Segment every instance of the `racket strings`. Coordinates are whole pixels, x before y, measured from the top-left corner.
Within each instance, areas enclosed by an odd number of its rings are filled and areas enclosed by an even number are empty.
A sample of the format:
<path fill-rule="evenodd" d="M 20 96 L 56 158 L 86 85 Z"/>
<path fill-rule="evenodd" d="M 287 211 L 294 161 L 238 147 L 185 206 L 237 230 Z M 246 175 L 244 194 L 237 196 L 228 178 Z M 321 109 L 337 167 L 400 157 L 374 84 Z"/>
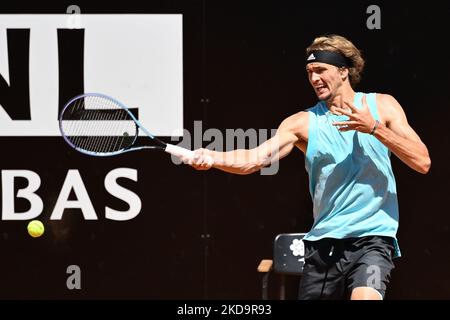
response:
<path fill-rule="evenodd" d="M 120 125 L 118 125 L 119 128 L 116 128 L 120 131 L 124 131 L 120 140 L 118 139 L 117 138 L 115 144 L 118 143 L 118 145 L 115 145 L 114 148 L 118 148 L 119 146 L 124 145 L 124 140 L 127 139 L 126 142 L 127 143 L 130 138 L 126 138 L 126 133 L 128 134 L 126 130 L 127 129 L 123 130 L 121 127 L 120 129 Z M 127 114 L 123 114 L 121 118 L 119 120 L 121 121 L 116 123 L 123 123 L 123 122 L 126 118 L 128 116 Z"/>
<path fill-rule="evenodd" d="M 109 136 L 103 137 L 99 134 L 106 131 L 108 127 L 108 121 L 110 121 L 110 115 L 109 113 L 103 116 L 100 110 L 96 110 L 94 114 L 95 121 L 100 121 L 101 125 L 95 128 L 98 130 L 94 133 L 96 137 L 93 140 L 93 147 L 91 147 L 91 150 L 96 150 L 99 152 L 103 152 L 107 151 L 105 147 L 106 144 L 110 138 Z M 100 106 L 103 109 L 109 109 L 108 99 L 101 105 L 98 103 L 99 97 L 92 97 L 92 108 L 97 109 L 96 106 Z"/>
<path fill-rule="evenodd" d="M 84 104 L 82 99 L 75 101 L 74 107 L 70 109 L 70 117 L 72 118 L 76 116 L 80 113 L 82 109 Z M 70 122 L 69 132 L 74 132 L 75 139 L 78 140 L 73 142 L 77 145 L 78 145 L 80 136 L 80 129 L 75 126 L 75 122 Z"/>
<path fill-rule="evenodd" d="M 61 122 L 63 132 L 65 136 L 75 147 L 92 152 L 103 153 L 115 152 L 126 148 L 132 145 L 137 137 L 138 131 L 137 127 L 132 117 L 128 111 L 124 109 L 114 101 L 101 96 L 86 96 L 72 102 L 65 110 Z"/>
<path fill-rule="evenodd" d="M 97 150 L 100 152 L 102 152 L 101 148 L 103 139 L 105 138 L 98 135 L 100 135 L 100 133 L 104 131 L 105 123 L 108 119 L 103 119 L 106 121 L 102 121 L 101 122 L 102 118 L 100 111 L 96 111 L 94 112 L 93 121 L 95 122 L 99 121 L 100 125 L 95 128 L 95 129 L 92 140 L 91 138 L 88 145 L 87 144 L 87 149 L 92 150 Z"/>
<path fill-rule="evenodd" d="M 121 146 L 125 144 L 123 144 L 125 138 L 126 128 L 123 128 L 121 124 L 126 120 L 129 115 L 125 112 L 123 113 L 117 113 L 114 118 L 114 124 L 115 122 L 114 130 L 118 132 L 123 131 L 121 139 L 111 139 L 109 147 L 115 150 L 117 149 L 121 149 Z"/>

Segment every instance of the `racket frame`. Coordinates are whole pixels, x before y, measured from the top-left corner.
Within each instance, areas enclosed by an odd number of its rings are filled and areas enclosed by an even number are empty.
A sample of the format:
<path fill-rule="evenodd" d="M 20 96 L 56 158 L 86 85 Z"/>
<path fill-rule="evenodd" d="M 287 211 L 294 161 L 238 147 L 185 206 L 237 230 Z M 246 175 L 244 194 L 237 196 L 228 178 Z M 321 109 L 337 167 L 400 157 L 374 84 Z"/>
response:
<path fill-rule="evenodd" d="M 104 94 L 98 93 L 86 93 L 74 97 L 67 102 L 61 112 L 59 118 L 59 126 L 61 134 L 65 141 L 73 148 L 79 152 L 87 155 L 100 157 L 104 157 L 113 156 L 132 151 L 140 150 L 145 149 L 153 149 L 166 150 L 167 144 L 153 136 L 128 109 L 124 104 L 113 98 Z M 75 101 L 84 97 L 97 97 L 104 98 L 110 100 L 127 112 L 130 116 L 134 122 L 137 128 L 137 133 L 133 141 L 130 146 L 116 151 L 110 152 L 95 152 L 86 150 L 75 145 L 69 140 L 64 131 L 62 127 L 63 116 L 67 108 Z M 132 147 L 136 142 L 139 135 L 139 129 L 141 129 L 151 140 L 155 141 L 159 145 L 151 146 L 142 146 Z"/>

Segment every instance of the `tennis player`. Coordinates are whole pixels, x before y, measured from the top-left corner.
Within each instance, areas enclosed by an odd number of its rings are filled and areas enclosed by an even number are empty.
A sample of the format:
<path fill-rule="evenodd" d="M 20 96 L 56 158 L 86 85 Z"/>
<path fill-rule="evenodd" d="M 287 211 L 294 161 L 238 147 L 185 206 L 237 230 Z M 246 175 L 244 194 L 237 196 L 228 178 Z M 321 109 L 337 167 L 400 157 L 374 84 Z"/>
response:
<path fill-rule="evenodd" d="M 394 97 L 388 94 L 355 92 L 354 88 L 359 83 L 365 62 L 360 52 L 351 41 L 339 35 L 327 35 L 316 38 L 306 50 L 306 71 L 311 85 L 319 100 L 316 105 L 290 116 L 281 123 L 275 136 L 254 149 L 219 152 L 203 149 L 196 149 L 194 160 L 186 161 L 199 171 L 213 167 L 233 174 L 250 174 L 288 155 L 295 146 L 305 154 L 306 169 L 309 175 L 309 185 L 313 203 L 314 224 L 305 237 L 305 260 L 304 273 L 300 285 L 299 299 L 383 299 L 394 267 L 393 258 L 401 256 L 396 234 L 399 222 L 399 215 L 396 186 L 390 160 L 391 152 L 412 169 L 425 175 L 429 170 L 431 163 L 427 147 L 408 123 L 404 110 Z"/>

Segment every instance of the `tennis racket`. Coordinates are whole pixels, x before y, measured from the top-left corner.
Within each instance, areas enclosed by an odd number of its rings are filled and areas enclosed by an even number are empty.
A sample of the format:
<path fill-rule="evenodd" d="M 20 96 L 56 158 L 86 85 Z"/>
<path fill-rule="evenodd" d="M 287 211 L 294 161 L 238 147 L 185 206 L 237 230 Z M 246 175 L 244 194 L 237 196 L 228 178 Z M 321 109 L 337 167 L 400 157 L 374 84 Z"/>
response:
<path fill-rule="evenodd" d="M 59 122 L 60 131 L 65 141 L 74 149 L 84 154 L 101 157 L 118 155 L 127 152 L 145 149 L 154 149 L 161 150 L 176 156 L 185 160 L 193 160 L 195 152 L 175 145 L 165 143 L 154 136 L 137 120 L 137 109 L 130 109 L 118 101 L 106 95 L 98 93 L 89 93 L 77 96 L 71 99 L 64 107 L 60 115 Z M 139 133 L 141 129 L 150 139 L 145 143 L 141 145 L 137 145 L 137 140 Z"/>

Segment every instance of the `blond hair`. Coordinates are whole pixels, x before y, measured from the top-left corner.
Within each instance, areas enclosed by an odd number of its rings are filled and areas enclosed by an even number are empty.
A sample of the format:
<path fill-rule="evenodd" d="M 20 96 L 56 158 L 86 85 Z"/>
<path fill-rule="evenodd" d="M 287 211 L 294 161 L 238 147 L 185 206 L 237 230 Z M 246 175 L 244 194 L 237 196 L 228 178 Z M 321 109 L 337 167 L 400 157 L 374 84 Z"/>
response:
<path fill-rule="evenodd" d="M 349 69 L 349 77 L 350 83 L 352 87 L 356 86 L 361 80 L 361 74 L 363 70 L 365 63 L 360 50 L 349 40 L 342 36 L 332 34 L 315 38 L 311 45 L 306 49 L 307 57 L 313 50 L 327 50 L 339 53 L 343 55 L 347 58 L 352 61 L 352 65 Z"/>

